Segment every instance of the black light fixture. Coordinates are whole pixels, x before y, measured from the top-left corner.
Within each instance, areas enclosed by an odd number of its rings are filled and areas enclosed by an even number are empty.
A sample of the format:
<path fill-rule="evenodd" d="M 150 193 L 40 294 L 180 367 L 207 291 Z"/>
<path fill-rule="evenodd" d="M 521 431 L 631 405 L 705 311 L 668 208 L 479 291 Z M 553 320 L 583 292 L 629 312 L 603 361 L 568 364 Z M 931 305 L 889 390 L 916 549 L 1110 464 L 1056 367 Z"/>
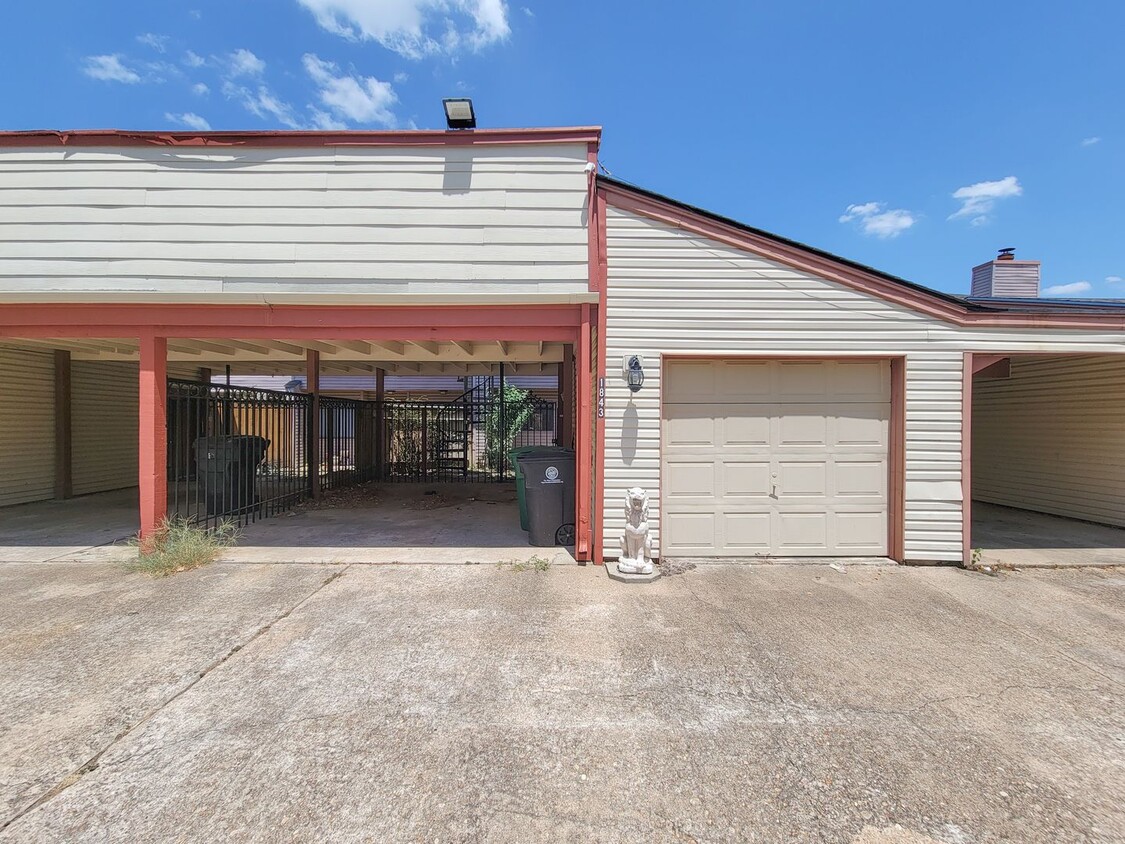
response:
<path fill-rule="evenodd" d="M 476 129 L 476 119 L 472 101 L 468 98 L 444 98 L 443 103 L 448 129 Z"/>
<path fill-rule="evenodd" d="M 638 355 L 632 355 L 627 358 L 625 372 L 627 385 L 632 392 L 639 392 L 643 385 L 644 379 L 643 365 L 641 359 Z"/>

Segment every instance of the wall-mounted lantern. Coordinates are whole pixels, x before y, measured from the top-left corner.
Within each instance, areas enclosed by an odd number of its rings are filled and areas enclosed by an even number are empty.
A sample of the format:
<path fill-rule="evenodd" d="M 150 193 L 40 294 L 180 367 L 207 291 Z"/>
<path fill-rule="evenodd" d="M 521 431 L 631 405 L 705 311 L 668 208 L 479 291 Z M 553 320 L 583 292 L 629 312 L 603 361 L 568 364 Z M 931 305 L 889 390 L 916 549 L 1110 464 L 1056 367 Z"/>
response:
<path fill-rule="evenodd" d="M 635 354 L 625 355 L 623 362 L 623 377 L 631 392 L 639 392 L 644 383 L 643 357 Z"/>

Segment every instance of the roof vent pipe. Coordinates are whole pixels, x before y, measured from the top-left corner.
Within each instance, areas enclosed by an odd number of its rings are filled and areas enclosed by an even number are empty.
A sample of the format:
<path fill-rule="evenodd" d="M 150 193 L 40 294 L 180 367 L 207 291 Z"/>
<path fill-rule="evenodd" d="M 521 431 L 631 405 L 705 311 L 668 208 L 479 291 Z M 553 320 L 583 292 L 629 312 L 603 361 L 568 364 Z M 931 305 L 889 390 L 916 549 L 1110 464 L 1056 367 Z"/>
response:
<path fill-rule="evenodd" d="M 997 260 L 1000 261 L 1011 261 L 1015 260 L 1015 249 L 1011 247 L 1007 247 L 999 249 Z"/>

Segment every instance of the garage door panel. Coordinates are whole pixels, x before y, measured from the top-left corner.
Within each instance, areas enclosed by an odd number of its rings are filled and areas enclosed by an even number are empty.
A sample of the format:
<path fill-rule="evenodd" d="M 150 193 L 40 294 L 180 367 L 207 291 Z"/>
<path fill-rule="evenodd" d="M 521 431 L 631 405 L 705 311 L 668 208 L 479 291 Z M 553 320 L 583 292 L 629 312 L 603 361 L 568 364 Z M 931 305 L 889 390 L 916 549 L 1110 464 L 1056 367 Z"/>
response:
<path fill-rule="evenodd" d="M 885 363 L 881 361 L 838 361 L 833 368 L 833 396 L 837 401 L 888 402 L 890 387 Z"/>
<path fill-rule="evenodd" d="M 761 553 L 768 553 L 772 547 L 771 524 L 771 514 L 767 512 L 725 512 L 720 515 L 723 541 L 723 547 L 730 552 L 742 552 L 746 554 Z"/>
<path fill-rule="evenodd" d="M 802 400 L 820 402 L 827 397 L 829 390 L 829 368 L 820 361 L 802 362 L 780 362 L 775 364 L 776 382 L 775 394 L 776 400 L 785 401 Z"/>
<path fill-rule="evenodd" d="M 716 495 L 715 478 L 715 466 L 713 461 L 702 462 L 680 462 L 670 463 L 667 468 L 668 498 L 711 498 Z"/>
<path fill-rule="evenodd" d="M 835 493 L 837 497 L 849 498 L 864 497 L 885 500 L 887 491 L 888 468 L 886 462 L 880 459 L 866 460 L 841 460 L 837 458 L 834 464 L 833 473 L 835 484 Z"/>
<path fill-rule="evenodd" d="M 791 361 L 670 362 L 664 379 L 663 434 L 664 509 L 661 524 L 664 553 L 698 556 L 737 557 L 766 553 L 782 556 L 879 555 L 886 551 L 890 376 L 887 362 Z"/>
<path fill-rule="evenodd" d="M 719 399 L 725 398 L 730 401 L 741 403 L 750 403 L 772 400 L 774 372 L 770 361 L 727 361 L 721 362 L 712 384 L 717 386 L 721 392 Z"/>
<path fill-rule="evenodd" d="M 837 512 L 833 514 L 835 541 L 836 548 L 854 553 L 882 554 L 885 546 L 887 526 L 886 515 L 883 511 L 869 512 Z"/>
<path fill-rule="evenodd" d="M 696 447 L 713 448 L 716 443 L 716 429 L 719 421 L 712 415 L 715 408 L 711 405 L 676 405 L 668 408 L 664 426 L 664 445 L 670 449 L 681 449 L 687 447 Z"/>
<path fill-rule="evenodd" d="M 713 361 L 677 361 L 674 366 L 669 366 L 664 374 L 664 390 L 668 395 L 675 396 L 677 402 L 709 402 L 714 400 L 716 392 L 717 369 Z"/>
<path fill-rule="evenodd" d="M 828 428 L 828 420 L 823 414 L 821 405 L 810 405 L 810 411 L 806 412 L 802 409 L 787 408 L 778 410 L 775 445 L 781 447 L 795 446 L 824 448 L 829 443 Z"/>
<path fill-rule="evenodd" d="M 748 461 L 731 459 L 719 462 L 718 469 L 723 480 L 723 490 L 726 499 L 737 498 L 752 498 L 768 499 L 771 493 L 771 465 L 769 461 Z"/>
<path fill-rule="evenodd" d="M 823 554 L 828 552 L 828 514 L 823 512 L 776 512 L 775 519 L 777 527 L 776 534 L 775 553 L 794 555 Z"/>
<path fill-rule="evenodd" d="M 771 440 L 771 428 L 769 418 L 758 415 L 760 405 L 750 405 L 738 404 L 725 407 L 715 406 L 715 410 L 724 414 L 719 421 L 722 434 L 720 440 L 723 446 L 728 448 L 747 447 L 769 448 Z"/>
<path fill-rule="evenodd" d="M 788 461 L 783 460 L 778 462 L 778 500 L 793 496 L 823 499 L 828 493 L 829 468 L 826 460 Z"/>
<path fill-rule="evenodd" d="M 889 428 L 887 416 L 887 409 L 885 405 L 867 404 L 848 404 L 845 409 L 837 410 L 835 418 L 836 425 L 835 444 L 839 446 L 864 447 L 875 447 L 885 450 L 887 446 Z"/>
<path fill-rule="evenodd" d="M 677 553 L 703 552 L 714 547 L 715 541 L 717 513 L 681 512 L 671 508 L 665 515 L 663 521 L 667 536 L 664 540 L 664 546 L 668 552 Z"/>

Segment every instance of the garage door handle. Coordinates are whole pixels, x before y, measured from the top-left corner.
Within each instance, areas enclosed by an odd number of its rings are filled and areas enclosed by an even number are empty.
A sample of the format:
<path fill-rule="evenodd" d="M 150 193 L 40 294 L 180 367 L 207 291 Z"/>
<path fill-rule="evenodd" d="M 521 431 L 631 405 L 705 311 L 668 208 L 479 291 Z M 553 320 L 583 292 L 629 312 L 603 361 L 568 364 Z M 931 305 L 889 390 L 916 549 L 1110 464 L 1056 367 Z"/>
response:
<path fill-rule="evenodd" d="M 772 488 L 771 497 L 777 498 L 777 485 L 775 482 L 773 485 L 772 483 Z"/>

